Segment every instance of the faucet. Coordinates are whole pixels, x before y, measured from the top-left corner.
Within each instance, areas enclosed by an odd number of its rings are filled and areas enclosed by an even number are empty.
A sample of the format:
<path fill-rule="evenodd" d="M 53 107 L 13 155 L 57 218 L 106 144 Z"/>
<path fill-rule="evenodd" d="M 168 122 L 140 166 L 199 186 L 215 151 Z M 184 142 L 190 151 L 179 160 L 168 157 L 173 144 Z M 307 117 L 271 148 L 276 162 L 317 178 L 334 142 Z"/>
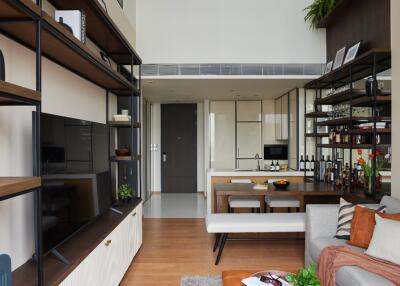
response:
<path fill-rule="evenodd" d="M 261 171 L 260 163 L 260 159 L 261 159 L 260 155 L 258 153 L 255 155 L 255 159 L 257 159 L 257 171 Z"/>

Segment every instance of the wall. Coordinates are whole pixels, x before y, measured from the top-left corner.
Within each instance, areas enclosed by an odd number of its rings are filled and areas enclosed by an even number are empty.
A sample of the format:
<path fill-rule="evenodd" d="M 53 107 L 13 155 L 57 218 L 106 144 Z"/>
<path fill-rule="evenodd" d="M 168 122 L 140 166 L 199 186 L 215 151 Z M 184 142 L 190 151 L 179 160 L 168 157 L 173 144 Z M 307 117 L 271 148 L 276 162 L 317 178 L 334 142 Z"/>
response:
<path fill-rule="evenodd" d="M 400 1 L 396 0 L 391 0 L 391 28 L 392 72 L 392 94 L 396 95 L 400 93 L 400 16 Z M 400 157 L 400 148 L 393 148 L 392 151 L 393 152 L 392 157 L 392 194 L 395 197 L 400 198 L 400 160 L 398 160 Z M 400 146 L 400 113 L 396 112 L 392 112 L 392 125 L 393 123 L 392 132 L 392 146 Z M 392 96 L 392 110 L 398 110 L 400 107 L 400 96 Z"/>
<path fill-rule="evenodd" d="M 145 63 L 322 63 L 326 61 L 325 50 L 325 29 L 309 30 L 309 25 L 304 22 L 304 14 L 303 9 L 310 4 L 313 0 L 251 0 L 247 1 L 239 0 L 137 0 L 136 28 L 137 32 L 137 48 Z"/>

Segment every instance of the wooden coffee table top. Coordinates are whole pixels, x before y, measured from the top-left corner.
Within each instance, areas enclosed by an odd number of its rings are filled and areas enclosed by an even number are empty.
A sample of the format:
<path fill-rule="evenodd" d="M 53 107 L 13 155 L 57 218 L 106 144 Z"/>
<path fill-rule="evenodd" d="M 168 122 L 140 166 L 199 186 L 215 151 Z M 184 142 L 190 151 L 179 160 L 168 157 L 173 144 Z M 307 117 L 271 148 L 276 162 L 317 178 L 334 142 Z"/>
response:
<path fill-rule="evenodd" d="M 241 282 L 244 278 L 248 277 L 256 273 L 261 272 L 258 270 L 233 270 L 231 271 L 223 271 L 222 274 L 223 286 L 244 286 Z M 269 271 L 273 274 L 278 272 L 280 273 L 284 273 L 286 272 L 281 272 L 274 270 Z"/>

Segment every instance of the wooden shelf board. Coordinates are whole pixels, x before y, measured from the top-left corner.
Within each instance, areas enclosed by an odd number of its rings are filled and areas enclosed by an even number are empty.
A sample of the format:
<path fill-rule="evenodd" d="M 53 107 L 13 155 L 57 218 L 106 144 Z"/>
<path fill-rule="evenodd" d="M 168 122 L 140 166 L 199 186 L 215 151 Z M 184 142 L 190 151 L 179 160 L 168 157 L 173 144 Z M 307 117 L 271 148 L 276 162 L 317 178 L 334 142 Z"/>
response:
<path fill-rule="evenodd" d="M 353 129 L 348 132 L 351 134 L 373 134 L 373 128 L 364 129 L 356 128 L 358 129 Z M 376 129 L 376 133 L 379 134 L 383 135 L 387 134 L 391 134 L 391 128 L 382 128 L 380 129 Z"/>
<path fill-rule="evenodd" d="M 333 71 L 307 83 L 304 87 L 308 89 L 316 89 L 335 88 L 343 86 L 349 82 L 350 78 L 350 69 L 352 72 L 352 81 L 354 82 L 364 78 L 371 74 L 371 68 L 374 62 L 374 58 L 376 59 L 377 67 L 376 72 L 379 73 L 383 71 L 387 70 L 391 68 L 391 53 L 390 49 L 382 48 L 375 48 L 364 53 L 348 63 L 345 64 Z"/>
<path fill-rule="evenodd" d="M 134 64 L 141 64 L 141 59 L 119 29 L 112 19 L 96 0 L 49 0 L 53 5 L 59 9 L 69 10 L 74 9 L 81 9 L 85 11 L 86 19 L 86 24 L 87 34 L 89 38 L 109 55 L 118 64 L 130 65 L 132 61 L 131 55 L 133 54 Z"/>
<path fill-rule="evenodd" d="M 29 105 L 36 104 L 40 103 L 41 99 L 41 95 L 39 92 L 7 82 L 0 80 L 0 105 Z"/>
<path fill-rule="evenodd" d="M 117 162 L 123 161 L 127 162 L 132 161 L 137 161 L 141 160 L 141 155 L 133 155 L 133 159 L 132 160 L 132 156 L 112 156 L 111 159 L 112 161 Z"/>
<path fill-rule="evenodd" d="M 316 146 L 320 148 L 333 148 L 348 149 L 352 148 L 353 149 L 372 149 L 374 145 L 370 144 L 363 144 L 353 145 L 351 146 L 347 144 L 317 144 Z M 379 144 L 378 143 L 377 148 L 382 147 L 388 147 L 392 145 L 390 144 Z"/>
<path fill-rule="evenodd" d="M 323 98 L 317 99 L 315 100 L 315 104 L 318 105 L 330 105 L 340 103 L 345 101 L 349 101 L 352 96 L 354 101 L 354 99 L 365 95 L 365 91 L 363 90 L 355 90 L 349 91 L 351 90 L 346 90 Z"/>
<path fill-rule="evenodd" d="M 374 105 L 375 100 L 374 97 L 369 97 L 365 96 L 356 99 L 352 101 L 352 106 L 355 107 L 373 107 Z M 376 105 L 378 106 L 388 104 L 392 103 L 391 102 L 391 96 L 387 95 L 386 96 L 380 95 L 378 96 L 376 96 Z"/>
<path fill-rule="evenodd" d="M 330 135 L 327 133 L 306 133 L 305 136 L 308 137 L 327 137 Z"/>
<path fill-rule="evenodd" d="M 344 118 L 333 119 L 322 121 L 316 123 L 317 126 L 331 126 L 346 125 L 350 123 L 350 117 L 342 117 Z M 363 122 L 363 123 L 367 122 L 371 122 L 373 121 L 373 117 L 353 117 L 352 120 L 352 122 Z M 377 117 L 377 121 L 388 121 L 388 122 L 392 119 L 389 117 Z"/>
<path fill-rule="evenodd" d="M 328 112 L 318 111 L 313 111 L 315 112 L 306 113 L 305 116 L 307 118 L 324 118 L 329 117 Z"/>
<path fill-rule="evenodd" d="M 43 12 L 42 47 L 42 51 L 44 56 L 88 80 L 108 90 L 115 90 L 115 94 L 120 95 L 118 93 L 135 91 L 136 94 L 140 92 L 120 74 L 114 70 L 101 60 L 100 56 L 94 53 L 45 12 Z M 0 23 L 0 30 L 8 36 L 12 38 L 31 49 L 35 49 L 35 24 L 29 24 L 25 23 L 13 23 L 13 25 L 6 23 Z"/>
<path fill-rule="evenodd" d="M 41 186 L 41 178 L 39 177 L 0 177 L 0 199 L 19 195 L 31 190 L 38 188 Z"/>
<path fill-rule="evenodd" d="M 0 18 L 3 19 L 20 19 L 22 20 L 27 18 L 28 17 L 35 18 L 40 16 L 40 9 L 33 1 L 29 0 L 19 0 L 18 3 L 14 0 L 3 0 L 0 4 Z"/>
<path fill-rule="evenodd" d="M 68 259 L 72 264 L 66 265 L 61 262 L 51 254 L 44 257 L 44 285 L 48 286 L 59 285 L 85 258 L 120 224 L 129 214 L 133 210 L 140 204 L 141 199 L 134 199 L 131 203 L 114 207 L 122 212 L 122 215 L 116 213 L 111 210 L 104 214 L 98 217 L 90 224 L 86 227 L 82 229 L 70 239 L 56 249 Z M 36 266 L 34 262 L 29 261 L 12 272 L 14 286 L 32 286 L 36 285 Z"/>
<path fill-rule="evenodd" d="M 109 123 L 110 127 L 121 128 L 130 128 L 132 124 L 131 123 L 130 121 L 125 122 L 123 121 L 109 121 Z M 133 128 L 140 128 L 141 126 L 142 125 L 138 122 L 134 122 L 133 124 Z"/>

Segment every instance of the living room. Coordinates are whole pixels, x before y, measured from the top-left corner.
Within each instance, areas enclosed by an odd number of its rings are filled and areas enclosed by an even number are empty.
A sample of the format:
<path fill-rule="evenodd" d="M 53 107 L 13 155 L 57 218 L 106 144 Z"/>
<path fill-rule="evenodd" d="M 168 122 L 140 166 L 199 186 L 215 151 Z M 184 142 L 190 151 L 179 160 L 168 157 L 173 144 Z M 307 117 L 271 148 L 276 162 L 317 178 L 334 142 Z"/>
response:
<path fill-rule="evenodd" d="M 396 109 L 400 102 L 394 95 L 399 91 L 400 63 L 400 3 L 395 0 L 256 0 L 252 1 L 178 0 L 0 0 L 0 227 L 0 285 L 179 285 L 183 286 L 298 285 L 400 285 L 400 254 L 397 247 L 400 236 L 400 184 L 397 145 L 400 139 Z"/>

